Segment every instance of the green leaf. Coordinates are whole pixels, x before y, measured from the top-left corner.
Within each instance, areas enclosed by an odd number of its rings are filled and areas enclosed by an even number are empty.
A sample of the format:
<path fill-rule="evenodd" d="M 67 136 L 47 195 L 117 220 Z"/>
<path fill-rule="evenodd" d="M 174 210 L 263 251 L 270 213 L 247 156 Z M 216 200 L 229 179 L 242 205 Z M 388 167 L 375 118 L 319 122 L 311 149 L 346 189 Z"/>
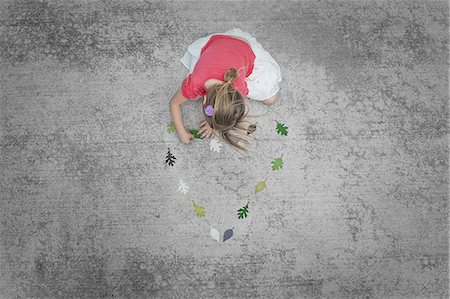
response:
<path fill-rule="evenodd" d="M 203 206 L 195 204 L 195 203 L 193 200 L 192 203 L 193 201 L 194 211 L 198 218 L 199 217 L 204 217 L 205 215 L 205 208 Z"/>
<path fill-rule="evenodd" d="M 238 218 L 241 219 L 246 218 L 249 212 L 248 211 L 248 202 L 247 205 L 243 207 L 238 210 Z"/>
<path fill-rule="evenodd" d="M 172 122 L 171 121 L 167 127 L 167 131 L 168 133 L 172 133 L 176 132 L 176 128 L 174 123 Z"/>
<path fill-rule="evenodd" d="M 275 159 L 271 162 L 272 166 L 272 168 L 274 171 L 283 168 L 283 161 L 282 157 L 282 156 Z"/>
<path fill-rule="evenodd" d="M 287 136 L 288 131 L 286 130 L 289 128 L 282 123 L 278 123 L 280 122 L 276 121 L 277 123 L 276 129 L 278 134 L 279 134 Z"/>
<path fill-rule="evenodd" d="M 266 186 L 265 181 L 263 181 L 259 182 L 256 186 L 256 188 L 255 193 L 259 192 L 266 188 Z"/>
<path fill-rule="evenodd" d="M 201 135 L 199 134 L 197 130 L 193 129 L 189 131 L 194 135 L 194 137 L 199 139 L 203 139 Z"/>

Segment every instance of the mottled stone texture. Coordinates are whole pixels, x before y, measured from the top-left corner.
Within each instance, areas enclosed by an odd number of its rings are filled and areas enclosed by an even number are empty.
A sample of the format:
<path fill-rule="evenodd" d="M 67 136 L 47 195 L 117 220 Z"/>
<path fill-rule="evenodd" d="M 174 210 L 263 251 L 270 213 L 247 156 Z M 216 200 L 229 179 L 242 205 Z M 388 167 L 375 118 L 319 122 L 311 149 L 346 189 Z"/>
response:
<path fill-rule="evenodd" d="M 0 298 L 388 298 L 448 298 L 448 5 L 447 1 L 202 1 L 18 1 L 0 3 L 0 57 L 1 61 L 0 128 Z M 186 146 L 165 129 L 170 120 L 168 102 L 188 73 L 179 60 L 191 42 L 200 37 L 235 27 L 252 33 L 281 65 L 283 80 L 279 100 L 270 107 L 252 101 L 249 106 L 259 125 L 248 156 L 242 156 L 227 146 L 220 154 L 210 150 L 206 141 L 197 140 Z M 187 128 L 197 128 L 202 116 L 199 102 L 190 102 L 182 108 Z M 215 242 L 209 235 L 210 224 L 221 232 L 234 226 L 235 235 L 226 242 Z M 193 214 L 192 199 L 206 208 L 207 217 L 200 219 Z M 272 172 L 270 162 L 283 153 L 284 169 Z M 288 137 L 276 134 L 275 119 L 288 125 Z M 185 197 L 176 190 L 180 177 L 192 188 Z M 248 218 L 238 219 L 235 211 L 250 201 Z M 177 158 L 173 168 L 164 164 L 168 147 Z M 255 183 L 267 178 L 267 189 L 255 195 Z"/>

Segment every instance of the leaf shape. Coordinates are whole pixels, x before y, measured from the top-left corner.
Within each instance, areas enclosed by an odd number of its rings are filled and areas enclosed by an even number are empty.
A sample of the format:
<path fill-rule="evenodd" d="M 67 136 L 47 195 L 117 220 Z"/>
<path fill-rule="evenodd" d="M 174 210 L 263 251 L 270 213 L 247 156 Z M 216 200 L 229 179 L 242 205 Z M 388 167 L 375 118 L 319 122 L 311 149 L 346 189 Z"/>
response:
<path fill-rule="evenodd" d="M 167 131 L 168 133 L 172 133 L 176 132 L 176 128 L 174 123 L 172 122 L 171 121 L 167 127 Z"/>
<path fill-rule="evenodd" d="M 218 230 L 212 227 L 211 226 L 210 232 L 210 236 L 217 241 L 220 241 L 220 234 Z"/>
<path fill-rule="evenodd" d="M 274 170 L 278 170 L 282 168 L 283 166 L 283 160 L 282 158 L 283 154 L 282 156 L 275 159 L 271 162 L 272 164 L 272 169 Z"/>
<path fill-rule="evenodd" d="M 250 203 L 247 203 L 247 205 L 242 208 L 241 207 L 238 211 L 238 218 L 241 219 L 246 218 L 248 214 L 248 205 Z"/>
<path fill-rule="evenodd" d="M 265 181 L 267 180 L 259 182 L 256 186 L 256 189 L 255 193 L 259 192 L 266 188 L 266 186 Z"/>
<path fill-rule="evenodd" d="M 276 120 L 277 124 L 276 129 L 278 134 L 284 135 L 287 136 L 287 130 L 289 128 L 282 123 L 280 123 L 277 121 Z"/>
<path fill-rule="evenodd" d="M 193 129 L 189 131 L 194 135 L 194 137 L 199 139 L 203 139 L 201 135 L 199 134 L 197 130 Z"/>
<path fill-rule="evenodd" d="M 171 165 L 169 166 L 173 166 L 175 162 L 176 158 L 175 156 L 171 154 L 170 149 L 169 147 L 168 150 L 168 154 L 167 154 L 165 163 Z"/>
<path fill-rule="evenodd" d="M 193 201 L 194 211 L 198 218 L 199 217 L 204 217 L 206 213 L 204 207 L 200 205 L 197 205 L 193 200 L 192 203 Z"/>
<path fill-rule="evenodd" d="M 212 138 L 210 142 L 209 146 L 210 144 L 210 149 L 216 152 L 220 152 L 221 150 L 222 143 L 221 143 L 214 138 L 213 139 Z"/>
<path fill-rule="evenodd" d="M 229 239 L 233 236 L 233 230 L 234 226 L 233 228 L 229 229 L 224 232 L 223 241 L 224 242 Z"/>
<path fill-rule="evenodd" d="M 181 178 L 179 178 L 179 183 L 178 192 L 179 190 L 182 194 L 186 195 L 188 193 L 189 187 L 186 183 L 181 180 Z"/>

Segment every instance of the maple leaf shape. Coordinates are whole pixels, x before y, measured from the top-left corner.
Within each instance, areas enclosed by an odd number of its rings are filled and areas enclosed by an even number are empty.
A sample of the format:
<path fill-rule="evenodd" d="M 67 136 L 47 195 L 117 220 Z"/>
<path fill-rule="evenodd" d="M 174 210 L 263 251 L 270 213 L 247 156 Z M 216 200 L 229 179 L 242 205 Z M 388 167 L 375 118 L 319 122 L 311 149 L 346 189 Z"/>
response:
<path fill-rule="evenodd" d="M 210 149 L 216 152 L 220 152 L 221 150 L 221 148 L 222 144 L 218 141 L 215 139 L 211 139 L 210 143 L 209 146 L 210 144 Z"/>
<path fill-rule="evenodd" d="M 283 166 L 283 162 L 282 158 L 283 154 L 282 156 L 275 159 L 271 162 L 272 164 L 272 169 L 274 170 L 278 170 L 282 168 Z"/>
<path fill-rule="evenodd" d="M 242 208 L 241 207 L 238 211 L 238 218 L 241 219 L 246 218 L 248 214 L 248 205 L 250 203 L 247 203 L 247 205 Z"/>
<path fill-rule="evenodd" d="M 193 200 L 192 203 L 193 201 L 194 211 L 198 218 L 199 217 L 204 217 L 206 213 L 205 212 L 205 208 L 203 206 L 195 204 L 195 203 Z"/>
<path fill-rule="evenodd" d="M 172 133 L 176 132 L 176 128 L 174 123 L 172 122 L 171 121 L 167 127 L 167 131 L 168 133 Z"/>
<path fill-rule="evenodd" d="M 179 186 L 178 191 L 179 191 L 184 195 L 188 194 L 189 186 L 181 180 L 181 178 L 179 178 Z"/>
<path fill-rule="evenodd" d="M 287 136 L 287 130 L 289 128 L 282 123 L 280 123 L 277 121 L 276 120 L 277 124 L 276 129 L 278 134 L 284 135 Z"/>

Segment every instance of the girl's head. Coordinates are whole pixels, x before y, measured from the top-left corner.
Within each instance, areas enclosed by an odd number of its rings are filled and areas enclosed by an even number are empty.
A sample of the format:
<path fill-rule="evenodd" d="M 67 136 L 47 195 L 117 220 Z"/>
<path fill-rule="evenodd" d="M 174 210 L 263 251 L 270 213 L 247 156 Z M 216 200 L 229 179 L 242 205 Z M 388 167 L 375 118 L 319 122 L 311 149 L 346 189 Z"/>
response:
<path fill-rule="evenodd" d="M 203 112 L 205 115 L 206 120 L 210 127 L 218 132 L 221 138 L 231 145 L 241 150 L 246 151 L 244 147 L 238 144 L 239 140 L 248 143 L 246 139 L 247 135 L 247 129 L 242 124 L 248 113 L 247 105 L 244 101 L 244 96 L 237 90 L 230 85 L 238 77 L 238 73 L 235 68 L 231 68 L 226 72 L 224 78 L 226 83 L 222 84 L 216 84 L 207 89 L 207 93 L 204 97 L 203 104 Z M 212 112 L 210 108 L 205 111 L 205 110 L 209 105 L 213 107 Z"/>

